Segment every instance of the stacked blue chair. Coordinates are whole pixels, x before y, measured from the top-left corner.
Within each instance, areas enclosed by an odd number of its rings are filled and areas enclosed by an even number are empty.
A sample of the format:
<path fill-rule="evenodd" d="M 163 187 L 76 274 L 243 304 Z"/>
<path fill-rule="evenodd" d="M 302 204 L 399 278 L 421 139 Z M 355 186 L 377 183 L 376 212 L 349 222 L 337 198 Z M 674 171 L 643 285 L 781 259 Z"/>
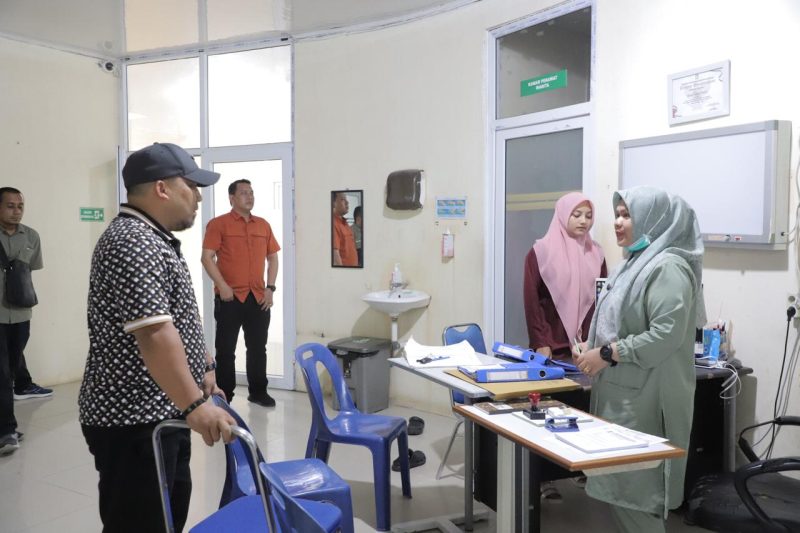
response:
<path fill-rule="evenodd" d="M 442 341 L 443 345 L 453 345 L 465 340 L 470 344 L 475 351 L 482 354 L 487 354 L 486 350 L 484 338 L 480 327 L 474 323 L 465 323 L 448 326 L 444 329 L 442 335 Z M 437 470 L 436 479 L 440 479 L 445 465 L 459 428 L 463 424 L 464 420 L 460 415 L 456 415 L 456 422 L 453 428 L 447 448 L 440 464 Z M 464 397 L 461 393 L 451 390 L 451 405 L 466 403 Z"/>
<path fill-rule="evenodd" d="M 189 533 L 268 533 L 272 531 L 279 533 L 336 533 L 340 531 L 341 511 L 332 504 L 294 498 L 287 494 L 279 491 L 275 486 L 269 486 L 271 508 L 276 524 L 274 529 L 268 527 L 264 517 L 262 499 L 260 495 L 246 496 L 234 500 L 205 519 L 191 529 Z"/>
<path fill-rule="evenodd" d="M 220 503 L 220 508 L 239 498 L 252 496 L 258 494 L 257 481 L 263 471 L 269 472 L 268 478 L 278 479 L 291 497 L 320 502 L 330 502 L 341 510 L 341 529 L 343 533 L 354 533 L 351 491 L 349 485 L 326 464 L 318 459 L 304 459 L 265 463 L 260 451 L 257 447 L 255 462 L 240 441 L 234 441 L 225 446 L 226 456 L 226 477 Z M 247 428 L 246 424 L 239 414 L 221 397 L 214 396 L 213 400 L 216 405 L 226 410 L 234 419 L 239 427 Z"/>
<path fill-rule="evenodd" d="M 342 531 L 342 510 L 330 503 L 313 501 L 294 497 L 287 492 L 284 483 L 274 487 L 265 479 L 281 481 L 277 475 L 263 476 L 260 471 L 265 467 L 261 462 L 261 469 L 255 469 L 260 474 L 254 479 L 255 494 L 242 494 L 223 505 L 216 511 L 191 528 L 190 533 L 271 533 L 336 533 Z M 188 424 L 182 420 L 165 420 L 155 427 L 152 439 L 159 483 L 165 529 L 169 533 L 174 533 L 174 527 L 161 443 L 161 431 L 167 427 L 188 428 Z M 232 426 L 232 431 L 237 439 L 227 446 L 237 443 L 240 448 L 247 447 L 247 463 L 256 465 L 260 454 L 255 440 L 250 432 L 242 427 Z"/>
<path fill-rule="evenodd" d="M 390 470 L 392 442 L 396 439 L 398 443 L 401 472 L 402 494 L 411 498 L 407 425 L 405 419 L 398 417 L 362 413 L 357 410 L 349 393 L 341 370 L 332 354 L 325 346 L 315 343 L 308 343 L 298 347 L 295 352 L 296 360 L 301 367 L 312 407 L 313 417 L 306 453 L 307 458 L 315 457 L 327 462 L 333 442 L 362 445 L 368 447 L 372 454 L 377 526 L 378 531 L 390 530 Z M 332 420 L 326 415 L 322 388 L 317 371 L 317 363 L 324 366 L 331 378 L 340 411 Z"/>
<path fill-rule="evenodd" d="M 220 533 L 234 531 L 238 533 L 260 533 L 277 531 L 272 510 L 267 498 L 268 490 L 260 475 L 257 480 L 258 494 L 241 497 L 226 504 L 192 528 L 190 533 Z M 170 505 L 169 488 L 166 478 L 164 460 L 161 445 L 161 432 L 166 428 L 188 428 L 188 424 L 182 420 L 167 420 L 158 424 L 154 430 L 152 440 L 156 463 L 165 529 L 169 533 L 174 533 L 174 524 Z M 233 425 L 232 429 L 238 441 L 247 444 L 252 460 L 256 460 L 257 448 L 254 438 L 247 430 Z"/>
<path fill-rule="evenodd" d="M 331 504 L 308 501 L 293 497 L 279 476 L 264 463 L 260 463 L 261 472 L 267 479 L 270 487 L 274 513 L 281 533 L 335 533 L 341 531 L 340 524 L 342 513 L 337 507 Z"/>

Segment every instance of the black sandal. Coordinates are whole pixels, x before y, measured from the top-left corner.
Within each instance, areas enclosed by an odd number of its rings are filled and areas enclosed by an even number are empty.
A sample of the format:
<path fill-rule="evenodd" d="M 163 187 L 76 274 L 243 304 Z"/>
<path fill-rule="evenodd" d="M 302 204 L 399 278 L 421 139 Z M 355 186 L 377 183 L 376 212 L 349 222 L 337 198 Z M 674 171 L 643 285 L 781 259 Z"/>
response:
<path fill-rule="evenodd" d="M 417 435 L 422 434 L 424 429 L 425 423 L 423 419 L 417 416 L 413 416 L 409 418 L 408 427 L 408 435 Z"/>
<path fill-rule="evenodd" d="M 412 468 L 426 464 L 426 457 L 424 453 L 420 450 L 414 450 L 408 449 L 409 459 L 409 467 Z M 401 469 L 400 463 L 400 459 L 398 456 L 393 462 L 391 467 L 392 471 L 399 472 Z"/>

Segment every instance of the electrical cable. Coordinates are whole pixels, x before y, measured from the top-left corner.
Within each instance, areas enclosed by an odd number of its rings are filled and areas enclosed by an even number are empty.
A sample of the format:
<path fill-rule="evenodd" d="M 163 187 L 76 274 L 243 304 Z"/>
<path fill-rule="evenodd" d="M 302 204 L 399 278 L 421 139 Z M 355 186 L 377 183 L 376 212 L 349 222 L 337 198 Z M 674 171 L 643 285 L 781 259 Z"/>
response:
<path fill-rule="evenodd" d="M 784 417 L 788 412 L 790 396 L 793 389 L 793 381 L 798 365 L 798 345 L 800 345 L 800 338 L 796 338 L 794 346 L 790 354 L 790 358 L 787 366 L 786 375 L 787 381 L 784 386 L 781 403 L 779 407 L 779 414 Z"/>
<path fill-rule="evenodd" d="M 783 386 L 783 380 L 788 350 L 788 339 L 791 322 L 797 312 L 796 307 L 793 305 L 786 309 L 787 318 L 786 327 L 786 331 L 783 356 L 775 398 L 773 412 L 773 419 L 778 417 L 780 412 L 780 399 Z M 766 455 L 767 459 L 771 458 L 775 442 L 778 432 L 778 428 L 773 424 L 770 433 L 771 435 L 769 444 L 767 448 Z"/>
<path fill-rule="evenodd" d="M 798 360 L 798 347 L 800 339 L 796 338 L 793 348 L 789 353 L 789 359 L 787 363 L 785 354 L 782 366 L 782 370 L 785 381 L 781 378 L 779 381 L 778 393 L 780 397 L 777 403 L 777 416 L 786 416 L 789 405 L 789 400 L 791 395 L 794 372 L 797 366 Z M 775 440 L 782 430 L 781 426 L 775 426 L 773 442 L 770 447 L 770 457 L 772 452 Z M 796 315 L 796 312 L 792 315 L 787 308 L 787 318 Z M 787 320 L 791 321 L 791 317 Z"/>
<path fill-rule="evenodd" d="M 724 401 L 733 400 L 741 393 L 742 385 L 737 369 L 731 364 L 727 362 L 721 361 L 717 363 L 717 368 L 730 371 L 732 375 L 725 380 L 719 394 L 720 399 Z M 731 395 L 727 392 L 733 389 Z"/>
<path fill-rule="evenodd" d="M 793 305 L 786 309 L 787 323 L 787 327 L 784 351 L 784 358 L 781 367 L 781 372 L 776 393 L 775 403 L 773 409 L 773 419 L 778 416 L 785 414 L 786 409 L 788 402 L 788 396 L 791 391 L 791 387 L 783 383 L 783 379 L 786 357 L 788 349 L 788 340 L 789 328 L 792 320 L 798 312 L 794 305 Z M 773 425 L 762 435 L 756 439 L 754 434 L 754 439 L 752 445 L 754 449 L 762 443 L 765 439 L 769 438 L 769 442 L 765 454 L 762 458 L 770 458 L 777 435 L 780 431 L 780 428 Z M 792 351 L 792 356 L 789 367 L 794 368 L 797 363 L 798 348 L 800 347 L 800 337 L 795 339 Z M 769 424 L 771 422 L 766 422 L 747 428 L 751 429 Z M 781 396 L 786 398 L 785 403 L 780 400 Z M 791 382 L 791 373 L 787 375 Z"/>

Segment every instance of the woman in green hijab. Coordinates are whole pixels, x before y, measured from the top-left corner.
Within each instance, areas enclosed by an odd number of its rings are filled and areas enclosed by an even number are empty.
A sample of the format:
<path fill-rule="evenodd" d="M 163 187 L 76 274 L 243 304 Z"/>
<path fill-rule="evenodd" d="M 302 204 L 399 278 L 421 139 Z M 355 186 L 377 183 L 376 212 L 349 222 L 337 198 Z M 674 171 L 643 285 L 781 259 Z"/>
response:
<path fill-rule="evenodd" d="M 692 421 L 695 380 L 693 348 L 696 325 L 701 317 L 702 299 L 700 295 L 703 249 L 702 239 L 694 212 L 684 200 L 653 187 L 637 187 L 615 193 L 613 201 L 617 244 L 625 249 L 623 262 L 612 273 L 599 298 L 585 350 L 573 354 L 576 365 L 584 372 L 595 377 L 591 395 L 591 411 L 598 416 L 629 428 L 667 438 L 673 445 L 688 449 Z M 594 498 L 610 503 L 620 531 L 642 533 L 663 532 L 668 511 L 682 503 L 686 457 L 665 461 L 658 468 L 590 477 L 585 491 Z"/>

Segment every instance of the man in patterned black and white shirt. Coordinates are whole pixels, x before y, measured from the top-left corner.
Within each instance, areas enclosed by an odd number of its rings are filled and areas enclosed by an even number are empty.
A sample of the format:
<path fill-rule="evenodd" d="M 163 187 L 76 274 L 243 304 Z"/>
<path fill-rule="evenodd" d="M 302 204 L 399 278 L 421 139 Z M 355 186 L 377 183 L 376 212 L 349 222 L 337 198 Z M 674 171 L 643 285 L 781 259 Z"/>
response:
<path fill-rule="evenodd" d="M 204 400 L 218 391 L 215 380 L 214 366 L 205 348 L 201 322 L 187 265 L 180 251 L 180 242 L 171 233 L 192 227 L 201 197 L 198 187 L 210 186 L 219 179 L 219 174 L 197 168 L 191 156 L 177 145 L 156 143 L 130 155 L 122 172 L 129 199 L 97 242 L 92 259 L 88 303 L 90 348 L 79 398 L 80 424 L 99 473 L 99 508 L 105 531 L 163 531 L 164 526 L 151 439 L 152 431 L 160 420 L 184 417 L 192 430 L 199 432 L 208 446 L 221 439 L 230 442 L 233 420 L 225 411 Z M 166 430 L 162 440 L 176 531 L 181 531 L 186 520 L 191 490 L 189 430 Z"/>

